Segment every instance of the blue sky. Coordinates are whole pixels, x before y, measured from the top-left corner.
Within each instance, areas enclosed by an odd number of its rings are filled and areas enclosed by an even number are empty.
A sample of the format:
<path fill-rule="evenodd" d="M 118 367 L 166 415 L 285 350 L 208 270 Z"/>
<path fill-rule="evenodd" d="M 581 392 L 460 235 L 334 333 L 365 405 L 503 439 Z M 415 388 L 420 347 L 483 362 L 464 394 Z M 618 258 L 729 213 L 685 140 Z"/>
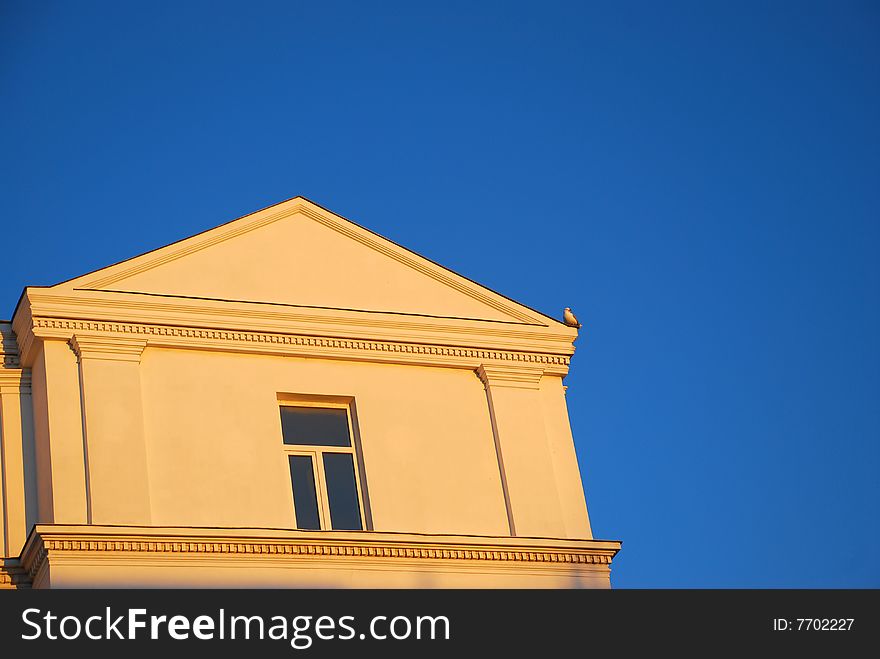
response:
<path fill-rule="evenodd" d="M 39 2 L 5 1 L 0 9 L 0 204 L 4 246 L 0 267 L 0 317 L 10 317 L 23 285 L 50 284 L 165 244 L 299 193 L 498 291 L 555 316 L 570 305 L 585 324 L 567 383 L 571 417 L 595 535 L 625 541 L 611 577 L 618 587 L 880 587 L 880 186 L 880 6 L 872 2 L 557 3 Z"/>

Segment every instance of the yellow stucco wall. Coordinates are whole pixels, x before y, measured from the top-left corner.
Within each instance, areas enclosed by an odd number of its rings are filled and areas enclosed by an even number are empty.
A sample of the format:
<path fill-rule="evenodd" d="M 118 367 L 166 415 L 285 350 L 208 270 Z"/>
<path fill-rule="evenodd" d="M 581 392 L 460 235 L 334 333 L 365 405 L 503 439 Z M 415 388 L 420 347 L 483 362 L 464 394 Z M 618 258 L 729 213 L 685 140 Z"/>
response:
<path fill-rule="evenodd" d="M 319 394 L 354 397 L 362 447 L 362 456 L 374 530 L 426 533 L 504 534 L 509 531 L 484 390 L 476 374 L 464 370 L 173 350 L 147 350 L 142 358 L 141 371 L 153 524 L 165 525 L 293 527 L 290 477 L 282 446 L 278 394 Z"/>
<path fill-rule="evenodd" d="M 0 384 L 4 523 L 0 540 L 10 568 L 0 571 L 0 585 L 27 572 L 34 585 L 58 585 L 105 584 L 128 573 L 132 584 L 208 584 L 249 552 L 224 557 L 193 540 L 185 570 L 160 574 L 163 562 L 144 567 L 145 555 L 175 547 L 175 528 L 228 529 L 218 546 L 243 547 L 232 540 L 262 528 L 295 535 L 254 544 L 256 551 L 292 553 L 288 560 L 303 568 L 302 552 L 326 552 L 309 564 L 310 577 L 260 563 L 266 583 L 313 585 L 337 575 L 338 585 L 384 585 L 438 585 L 608 585 L 607 568 L 618 544 L 593 541 L 567 413 L 563 383 L 577 331 L 446 270 L 299 197 L 170 246 L 53 287 L 26 290 L 11 325 L 2 325 Z M 278 404 L 302 399 L 347 401 L 354 418 L 366 530 L 343 541 L 347 559 L 334 558 L 337 545 L 297 547 L 289 469 L 282 442 Z M 112 529 L 133 529 L 125 547 L 104 540 Z M 71 547 L 98 554 L 85 558 L 58 553 Z M 374 556 L 384 557 L 376 571 L 359 572 Z M 63 528 L 66 540 L 48 540 L 53 530 Z M 497 547 L 498 538 L 514 538 L 516 545 Z M 130 544 L 142 553 L 131 563 Z M 161 542 L 142 542 L 144 532 Z"/>

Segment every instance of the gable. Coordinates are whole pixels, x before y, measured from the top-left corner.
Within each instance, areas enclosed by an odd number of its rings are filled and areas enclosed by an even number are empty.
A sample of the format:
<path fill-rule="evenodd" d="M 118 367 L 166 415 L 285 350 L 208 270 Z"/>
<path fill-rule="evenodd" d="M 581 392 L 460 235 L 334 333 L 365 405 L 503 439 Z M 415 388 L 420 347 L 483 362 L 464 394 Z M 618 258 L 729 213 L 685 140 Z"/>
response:
<path fill-rule="evenodd" d="M 547 325 L 549 319 L 319 207 L 302 198 L 295 198 L 174 244 L 59 285 L 80 290 L 97 290 L 160 296 L 350 310 Z"/>

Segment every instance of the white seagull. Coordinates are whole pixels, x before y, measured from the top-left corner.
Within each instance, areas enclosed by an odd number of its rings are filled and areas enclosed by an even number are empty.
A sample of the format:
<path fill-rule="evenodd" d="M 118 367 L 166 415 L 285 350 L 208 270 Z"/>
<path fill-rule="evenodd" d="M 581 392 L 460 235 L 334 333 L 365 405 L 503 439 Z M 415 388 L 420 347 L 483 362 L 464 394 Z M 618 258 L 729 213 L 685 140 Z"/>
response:
<path fill-rule="evenodd" d="M 572 313 L 571 308 L 567 307 L 564 309 L 563 318 L 564 324 L 568 326 L 573 327 L 580 329 L 582 325 L 577 319 L 575 315 Z"/>

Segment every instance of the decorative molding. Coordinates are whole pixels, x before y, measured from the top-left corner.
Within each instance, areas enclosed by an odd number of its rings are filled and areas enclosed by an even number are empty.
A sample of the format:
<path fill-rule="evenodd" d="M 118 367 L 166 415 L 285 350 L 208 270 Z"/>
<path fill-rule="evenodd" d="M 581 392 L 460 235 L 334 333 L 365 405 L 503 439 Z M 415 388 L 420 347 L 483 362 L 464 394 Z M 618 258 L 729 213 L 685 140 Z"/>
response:
<path fill-rule="evenodd" d="M 25 357 L 29 355 L 34 342 L 34 337 L 32 325 L 32 319 L 31 306 L 27 299 L 27 288 L 25 291 L 13 318 L 12 324 L 12 328 L 16 337 L 19 362 L 31 367 L 31 362 L 26 362 Z"/>
<path fill-rule="evenodd" d="M 166 296 L 162 295 L 148 296 L 141 293 L 77 288 L 72 290 L 38 289 L 28 288 L 14 319 L 15 330 L 20 335 L 28 329 L 30 320 L 25 315 L 113 322 L 149 322 L 171 325 L 181 324 L 258 331 L 286 331 L 294 333 L 326 333 L 336 336 L 383 339 L 398 339 L 415 335 L 452 337 L 457 336 L 469 346 L 474 339 L 492 341 L 491 347 L 519 348 L 525 345 L 542 345 L 554 347 L 549 352 L 572 353 L 576 335 L 572 329 L 560 324 L 546 325 L 377 311 L 269 304 L 255 301 Z M 517 347 L 506 345 L 502 342 L 515 342 Z"/>
<path fill-rule="evenodd" d="M 39 560 L 53 552 L 128 552 L 220 554 L 304 555 L 311 556 L 352 556 L 356 557 L 509 561 L 555 563 L 598 564 L 611 564 L 611 556 L 606 554 L 540 551 L 502 551 L 495 549 L 434 548 L 429 547 L 338 544 L 247 542 L 208 542 L 88 540 L 45 540 L 36 560 L 28 572 L 34 575 L 41 565 Z"/>
<path fill-rule="evenodd" d="M 104 334 L 88 335 L 78 333 L 73 335 L 69 342 L 71 347 L 79 359 L 90 359 L 139 362 L 142 354 L 147 344 L 146 340 L 142 338 L 108 333 Z"/>
<path fill-rule="evenodd" d="M 406 316 L 327 309 L 291 309 L 244 302 L 154 298 L 119 293 L 72 291 L 61 291 L 61 296 L 52 289 L 27 289 L 15 316 L 14 327 L 18 337 L 21 365 L 30 366 L 36 355 L 40 338 L 70 340 L 73 331 L 62 331 L 39 325 L 42 320 L 76 321 L 91 324 L 77 326 L 81 332 L 94 333 L 94 327 L 145 325 L 160 329 L 144 330 L 152 334 L 168 333 L 165 328 L 218 332 L 294 336 L 415 345 L 426 345 L 487 351 L 497 351 L 570 357 L 574 353 L 573 336 L 569 328 L 561 325 L 541 326 L 487 322 L 452 318 Z M 251 341 L 249 351 L 253 351 L 255 343 Z"/>
<path fill-rule="evenodd" d="M 256 536 L 248 534 L 249 529 L 198 530 L 160 529 L 133 528 L 129 531 L 117 526 L 108 531 L 98 527 L 81 526 L 69 531 L 56 531 L 50 526 L 44 526 L 33 533 L 22 553 L 21 563 L 30 577 L 35 577 L 47 561 L 66 556 L 124 557 L 171 556 L 207 559 L 222 557 L 301 559 L 344 558 L 379 560 L 458 561 L 518 565 L 558 564 L 574 566 L 599 566 L 607 570 L 620 546 L 618 542 L 586 540 L 579 541 L 525 538 L 501 538 L 470 536 L 440 536 L 363 532 L 334 537 L 334 532 L 317 533 L 289 531 L 272 536 Z"/>
<path fill-rule="evenodd" d="M 544 373 L 543 369 L 531 367 L 483 364 L 476 371 L 478 376 L 486 388 L 491 388 L 503 387 L 529 389 L 539 389 L 541 379 Z"/>
<path fill-rule="evenodd" d="M 17 561 L 9 561 L 0 565 L 0 590 L 5 589 L 26 589 L 31 587 L 31 578 L 28 572 L 19 565 Z"/>
<path fill-rule="evenodd" d="M 18 343 L 14 332 L 11 325 L 5 322 L 0 324 L 0 367 L 11 368 L 16 368 L 20 366 L 19 351 Z"/>
<path fill-rule="evenodd" d="M 31 394 L 31 373 L 30 369 L 20 369 L 2 368 L 0 371 L 0 395 L 5 394 Z"/>
<path fill-rule="evenodd" d="M 568 356 L 542 353 L 510 351 L 386 341 L 348 339 L 290 334 L 142 324 L 37 317 L 33 319 L 33 335 L 42 338 L 68 339 L 76 352 L 84 350 L 87 356 L 113 355 L 103 358 L 117 358 L 121 354 L 138 354 L 145 346 L 195 348 L 347 359 L 478 368 L 483 362 L 494 361 L 533 365 L 535 369 L 524 369 L 521 373 L 546 372 L 561 375 L 567 373 L 570 360 Z M 507 371 L 507 367 L 499 366 L 492 370 L 498 373 Z M 93 333 L 106 333 L 98 337 Z"/>
<path fill-rule="evenodd" d="M 12 324 L 0 324 L 8 345 L 10 366 L 31 366 L 39 348 L 40 339 L 70 340 L 74 333 L 115 333 L 148 338 L 148 345 L 194 348 L 225 350 L 366 360 L 397 361 L 473 369 L 494 358 L 504 362 L 548 365 L 558 375 L 566 375 L 577 331 L 447 269 L 305 199 L 298 197 L 256 212 L 184 240 L 51 287 L 28 287 L 19 303 Z M 374 310 L 272 304 L 268 302 L 161 295 L 147 296 L 141 291 L 106 290 L 123 279 L 192 254 L 284 218 L 301 215 L 328 228 L 504 314 L 506 320 L 448 317 Z M 121 351 L 102 348 L 84 353 L 96 358 Z"/>

